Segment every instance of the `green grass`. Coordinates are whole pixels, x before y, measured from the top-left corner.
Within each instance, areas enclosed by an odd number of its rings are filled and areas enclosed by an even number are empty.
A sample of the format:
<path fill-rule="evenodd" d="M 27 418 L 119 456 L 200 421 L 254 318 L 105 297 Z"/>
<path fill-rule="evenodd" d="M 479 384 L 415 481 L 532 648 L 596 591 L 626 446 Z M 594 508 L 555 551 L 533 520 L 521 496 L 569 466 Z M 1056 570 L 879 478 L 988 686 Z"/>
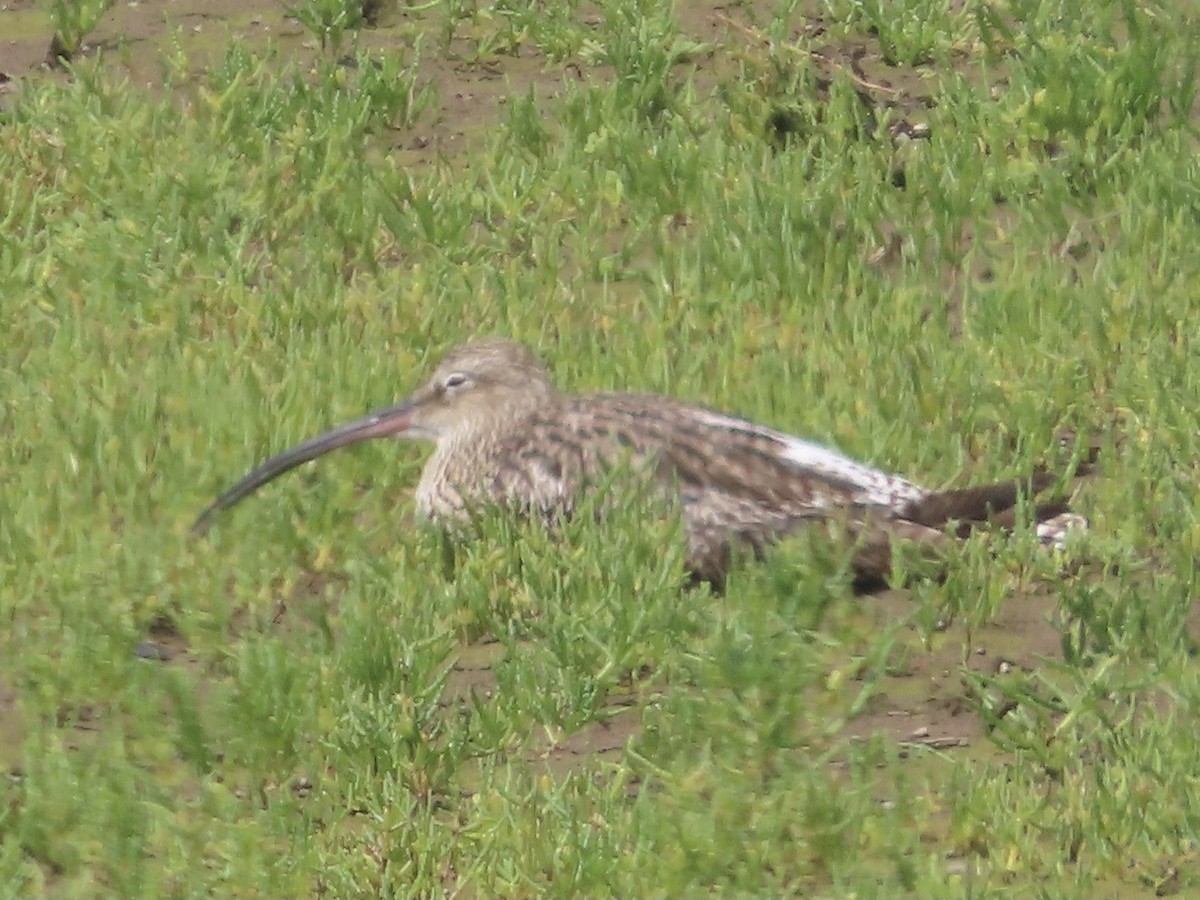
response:
<path fill-rule="evenodd" d="M 1184 4 L 843 2 L 726 8 L 727 29 L 652 0 L 613 0 L 590 7 L 446 2 L 400 18 L 388 48 L 304 56 L 234 43 L 217 63 L 191 76 L 180 42 L 163 50 L 165 89 L 141 90 L 102 59 L 78 61 L 70 79 L 30 78 L 0 122 L 0 547 L 0 894 L 7 896 L 472 896 L 1139 897 L 1200 891 L 1195 621 L 1200 387 L 1200 179 L 1191 12 Z M 946 577 L 878 598 L 853 596 L 841 551 L 816 534 L 735 572 L 724 595 L 685 589 L 676 523 L 646 521 L 638 503 L 559 533 L 488 520 L 479 541 L 451 548 L 409 515 L 422 451 L 385 442 L 338 454 L 261 492 L 198 541 L 186 529 L 214 494 L 268 453 L 403 395 L 445 348 L 490 333 L 533 344 L 566 388 L 657 390 L 703 401 L 823 441 L 934 486 L 1064 464 L 1060 428 L 1098 438 L 1102 468 L 1078 499 L 1094 530 L 1063 558 L 1048 558 L 1025 528 L 1007 542 L 973 540 L 948 560 Z M 453 151 L 397 152 L 444 127 L 454 88 L 431 75 L 460 65 L 514 73 L 503 103 L 481 115 Z M 938 750 L 920 742 L 936 696 L 955 706 L 967 743 Z M 137 645 L 162 620 L 178 629 L 187 647 L 166 664 L 136 658 Z M 882 65 L 863 80 L 839 49 L 858 43 Z M 929 139 L 892 137 L 918 110 Z"/>

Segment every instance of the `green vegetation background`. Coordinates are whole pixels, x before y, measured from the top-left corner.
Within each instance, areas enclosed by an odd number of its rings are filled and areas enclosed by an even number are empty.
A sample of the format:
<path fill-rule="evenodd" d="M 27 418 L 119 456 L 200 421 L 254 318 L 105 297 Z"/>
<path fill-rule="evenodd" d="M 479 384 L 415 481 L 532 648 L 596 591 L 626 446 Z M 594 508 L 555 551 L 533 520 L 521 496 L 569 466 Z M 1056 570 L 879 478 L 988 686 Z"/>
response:
<path fill-rule="evenodd" d="M 132 86 L 116 65 L 81 57 L 68 77 L 30 77 L 0 121 L 0 896 L 476 896 L 1137 897 L 1198 892 L 1200 675 L 1188 622 L 1196 596 L 1199 231 L 1195 22 L 1184 3 L 863 1 L 713 8 L 701 35 L 664 1 L 611 0 L 593 5 L 447 2 L 391 18 L 389 50 L 361 50 L 325 4 L 301 4 L 321 45 L 301 57 L 236 42 L 197 74 L 178 39 L 162 49 L 163 90 Z M 536 346 L 566 388 L 655 390 L 701 400 L 819 440 L 933 486 L 1063 464 L 1062 429 L 1099 440 L 1103 469 L 1079 500 L 1094 530 L 1060 559 L 1039 552 L 1027 530 L 1002 544 L 968 543 L 940 582 L 914 582 L 894 620 L 880 623 L 849 589 L 843 560 L 814 538 L 737 572 L 724 596 L 684 590 L 672 526 L 629 514 L 557 537 L 500 523 L 452 555 L 409 515 L 421 451 L 384 443 L 337 455 L 266 490 L 197 542 L 186 528 L 216 492 L 268 453 L 403 395 L 445 348 L 486 333 L 510 335 Z M 949 676 L 976 731 L 967 745 L 942 752 L 884 728 L 864 737 L 851 729 L 880 697 L 920 692 L 911 671 L 943 641 L 947 621 L 967 635 Z M 495 69 L 535 58 L 538 85 L 511 92 L 456 151 L 411 152 L 443 115 L 433 63 Z M 1055 652 L 1033 667 L 972 668 L 968 658 L 1000 613 L 1040 599 Z M 149 628 L 169 622 L 187 644 L 166 664 L 136 656 Z M 601 736 L 618 720 L 627 733 L 610 752 L 558 752 L 575 735 Z M 895 77 L 862 77 L 842 47 L 863 44 Z M 464 658 L 483 656 L 473 691 Z"/>

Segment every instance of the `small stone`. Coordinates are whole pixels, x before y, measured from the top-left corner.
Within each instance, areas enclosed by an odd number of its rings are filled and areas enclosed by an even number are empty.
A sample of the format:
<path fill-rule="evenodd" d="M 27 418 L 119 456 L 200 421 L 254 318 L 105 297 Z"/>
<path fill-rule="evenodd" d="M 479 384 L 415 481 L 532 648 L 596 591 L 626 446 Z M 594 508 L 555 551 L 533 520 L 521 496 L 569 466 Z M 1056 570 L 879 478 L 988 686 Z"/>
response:
<path fill-rule="evenodd" d="M 151 641 L 143 641 L 138 644 L 135 653 L 138 658 L 154 661 L 167 662 L 174 656 L 174 651 L 162 644 Z"/>

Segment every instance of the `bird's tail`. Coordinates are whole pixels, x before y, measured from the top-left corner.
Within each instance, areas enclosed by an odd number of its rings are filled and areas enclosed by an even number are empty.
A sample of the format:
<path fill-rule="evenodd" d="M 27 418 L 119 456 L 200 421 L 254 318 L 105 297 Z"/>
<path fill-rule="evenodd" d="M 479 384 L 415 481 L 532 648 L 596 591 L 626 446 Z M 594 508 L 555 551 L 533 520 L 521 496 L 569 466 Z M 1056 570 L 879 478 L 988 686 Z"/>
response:
<path fill-rule="evenodd" d="M 1058 477 L 1048 472 L 1039 472 L 1028 477 L 959 489 L 932 492 L 907 504 L 899 513 L 900 518 L 928 527 L 940 529 L 952 522 L 960 523 L 960 529 L 969 530 L 974 523 L 995 522 L 1002 525 L 1011 523 L 997 521 L 1001 516 L 1011 520 L 1022 497 L 1032 499 L 1057 482 Z M 1046 507 L 1046 515 L 1050 516 L 1065 511 L 1065 501 L 1051 501 Z"/>
<path fill-rule="evenodd" d="M 1070 527 L 1086 526 L 1086 520 L 1070 512 L 1066 495 L 1075 479 L 1092 473 L 1100 455 L 1100 444 L 1095 440 L 1084 441 L 1069 430 L 1058 433 L 1060 446 L 1074 457 L 1073 463 L 1062 474 L 1039 469 L 1030 476 L 961 489 L 932 492 L 910 503 L 900 513 L 901 518 L 934 529 L 943 530 L 954 522 L 958 535 L 963 538 L 982 522 L 1009 530 L 1016 526 L 1017 507 L 1023 499 L 1032 503 L 1039 536 L 1048 543 L 1059 543 L 1055 522 L 1071 522 Z"/>
<path fill-rule="evenodd" d="M 1063 489 L 1069 488 L 1074 476 L 1088 474 L 1091 465 L 1083 464 L 1069 478 L 1045 471 L 1034 472 L 1031 476 L 954 490 L 934 491 L 908 503 L 898 511 L 897 518 L 858 535 L 860 543 L 854 559 L 856 574 L 864 584 L 878 583 L 885 579 L 890 568 L 892 543 L 897 538 L 934 548 L 945 544 L 950 534 L 965 539 L 975 528 L 986 527 L 1010 530 L 1016 527 L 1018 509 L 1023 500 L 1032 504 L 1032 516 L 1039 539 L 1047 545 L 1061 549 L 1070 533 L 1087 529 L 1087 519 L 1071 511 Z"/>

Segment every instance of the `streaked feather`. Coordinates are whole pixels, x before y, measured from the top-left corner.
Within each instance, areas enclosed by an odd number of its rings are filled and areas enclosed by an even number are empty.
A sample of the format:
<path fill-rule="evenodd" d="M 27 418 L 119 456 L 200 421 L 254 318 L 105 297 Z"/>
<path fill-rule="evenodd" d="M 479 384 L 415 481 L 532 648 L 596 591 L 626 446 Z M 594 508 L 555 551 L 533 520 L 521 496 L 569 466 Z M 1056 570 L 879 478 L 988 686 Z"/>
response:
<path fill-rule="evenodd" d="M 386 434 L 432 440 L 436 444 L 415 492 L 418 510 L 430 519 L 446 522 L 463 519 L 480 504 L 495 503 L 545 517 L 571 512 L 584 493 L 610 481 L 616 471 L 651 487 L 664 506 L 682 514 L 688 539 L 688 565 L 698 577 L 720 583 L 736 547 L 760 555 L 774 542 L 815 521 L 833 521 L 859 539 L 855 567 L 862 578 L 877 579 L 887 575 L 893 538 L 938 544 L 985 521 L 1012 528 L 1019 498 L 1032 498 L 1059 480 L 1048 474 L 957 490 L 933 491 L 812 442 L 717 411 L 658 395 L 617 393 L 573 395 L 556 391 L 543 365 L 527 348 L 509 340 L 487 340 L 461 346 L 446 356 L 429 382 L 404 403 L 318 437 L 265 463 L 224 494 L 197 520 L 197 531 L 205 528 L 215 512 L 232 505 L 287 469 L 319 455 L 328 437 L 330 448 Z M 1046 543 L 1061 543 L 1069 530 L 1087 525 L 1058 501 L 1035 508 L 1038 534 Z"/>

